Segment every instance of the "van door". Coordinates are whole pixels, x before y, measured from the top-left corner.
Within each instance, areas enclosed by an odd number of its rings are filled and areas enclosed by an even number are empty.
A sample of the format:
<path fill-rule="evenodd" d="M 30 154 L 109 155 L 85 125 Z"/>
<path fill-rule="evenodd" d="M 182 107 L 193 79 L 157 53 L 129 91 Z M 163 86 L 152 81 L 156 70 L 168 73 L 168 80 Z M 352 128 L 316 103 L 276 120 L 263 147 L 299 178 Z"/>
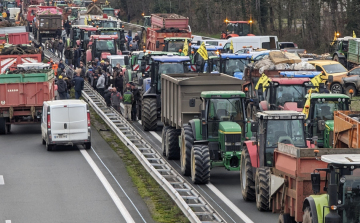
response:
<path fill-rule="evenodd" d="M 52 139 L 54 142 L 59 141 L 68 141 L 69 139 L 69 114 L 67 105 L 57 105 L 55 106 L 51 106 L 50 112 L 51 130 Z"/>
<path fill-rule="evenodd" d="M 275 38 L 276 37 L 269 37 L 270 39 L 270 49 L 272 50 L 276 50 L 277 48 L 277 42 Z"/>
<path fill-rule="evenodd" d="M 84 140 L 88 139 L 87 113 L 86 106 L 85 104 L 81 104 L 75 105 L 77 104 L 71 104 L 73 105 L 69 105 L 69 111 L 68 109 L 69 115 L 70 126 L 69 130 L 70 140 L 73 141 L 80 140 Z"/>

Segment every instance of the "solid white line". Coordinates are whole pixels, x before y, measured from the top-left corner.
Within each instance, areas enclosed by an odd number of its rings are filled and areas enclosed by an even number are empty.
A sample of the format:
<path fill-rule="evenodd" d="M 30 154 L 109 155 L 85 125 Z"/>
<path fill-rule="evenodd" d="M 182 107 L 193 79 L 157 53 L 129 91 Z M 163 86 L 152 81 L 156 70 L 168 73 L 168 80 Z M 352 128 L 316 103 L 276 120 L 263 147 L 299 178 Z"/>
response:
<path fill-rule="evenodd" d="M 209 183 L 205 185 L 216 195 L 235 213 L 237 215 L 246 223 L 255 223 L 247 216 L 232 202 L 220 191 L 213 185 L 213 184 Z M 155 138 L 161 142 L 162 140 L 162 138 L 155 132 L 150 131 L 150 132 Z"/>
<path fill-rule="evenodd" d="M 229 208 L 233 210 L 233 212 L 237 215 L 246 223 L 255 223 L 248 217 L 233 203 L 220 191 L 213 185 L 214 184 L 209 183 L 205 185 L 222 200 Z"/>
<path fill-rule="evenodd" d="M 5 183 L 4 184 L 4 179 L 3 175 L 0 175 L 0 185 L 4 185 Z"/>
<path fill-rule="evenodd" d="M 127 223 L 128 222 L 135 223 L 134 219 L 133 219 L 128 211 L 110 184 L 105 177 L 96 164 L 85 149 L 80 149 L 80 151 L 91 167 L 105 188 L 121 213 Z"/>
<path fill-rule="evenodd" d="M 161 135 L 160 137 L 158 133 L 157 135 L 157 133 L 153 131 L 149 131 L 149 133 L 153 135 L 158 141 L 162 142 L 162 140 Z"/>
<path fill-rule="evenodd" d="M 5 220 L 5 223 L 11 223 L 11 220 Z"/>

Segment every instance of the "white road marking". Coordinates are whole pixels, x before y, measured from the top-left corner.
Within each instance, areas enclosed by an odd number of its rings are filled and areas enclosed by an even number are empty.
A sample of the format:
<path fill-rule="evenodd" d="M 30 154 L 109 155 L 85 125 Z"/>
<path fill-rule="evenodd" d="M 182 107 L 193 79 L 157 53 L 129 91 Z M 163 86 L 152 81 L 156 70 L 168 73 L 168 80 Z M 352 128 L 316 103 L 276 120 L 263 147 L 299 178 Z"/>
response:
<path fill-rule="evenodd" d="M 209 183 L 205 185 L 222 200 L 229 208 L 233 210 L 233 212 L 237 215 L 246 223 L 254 223 L 251 219 L 244 214 L 237 206 L 233 203 L 220 191 L 213 185 L 214 184 Z"/>
<path fill-rule="evenodd" d="M 213 185 L 213 184 L 209 183 L 205 185 L 216 195 L 235 213 L 238 216 L 246 223 L 255 223 L 246 215 L 232 202 L 220 191 Z M 162 140 L 162 138 L 155 132 L 150 131 L 150 132 L 157 140 L 161 142 Z"/>
<path fill-rule="evenodd" d="M 5 223 L 11 223 L 11 220 L 5 220 Z"/>
<path fill-rule="evenodd" d="M 4 185 L 5 183 L 4 184 L 4 179 L 3 175 L 0 175 L 0 185 Z"/>
<path fill-rule="evenodd" d="M 80 149 L 80 151 L 91 167 L 105 188 L 109 194 L 112 199 L 124 218 L 126 222 L 135 223 L 134 219 L 133 219 L 128 211 L 108 181 L 98 167 L 86 150 L 82 149 Z"/>
<path fill-rule="evenodd" d="M 124 109 L 124 107 L 123 103 L 120 103 L 121 108 Z"/>

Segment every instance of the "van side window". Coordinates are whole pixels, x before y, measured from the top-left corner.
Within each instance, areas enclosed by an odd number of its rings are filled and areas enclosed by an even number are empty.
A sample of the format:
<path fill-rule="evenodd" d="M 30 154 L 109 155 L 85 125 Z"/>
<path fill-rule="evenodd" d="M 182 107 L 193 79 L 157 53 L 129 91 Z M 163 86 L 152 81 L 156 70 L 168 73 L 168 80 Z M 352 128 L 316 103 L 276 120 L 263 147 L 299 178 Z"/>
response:
<path fill-rule="evenodd" d="M 316 71 L 321 71 L 319 72 L 323 71 L 321 67 L 316 65 Z"/>
<path fill-rule="evenodd" d="M 262 48 L 265 49 L 270 50 L 271 49 L 270 46 L 270 42 L 262 42 Z"/>

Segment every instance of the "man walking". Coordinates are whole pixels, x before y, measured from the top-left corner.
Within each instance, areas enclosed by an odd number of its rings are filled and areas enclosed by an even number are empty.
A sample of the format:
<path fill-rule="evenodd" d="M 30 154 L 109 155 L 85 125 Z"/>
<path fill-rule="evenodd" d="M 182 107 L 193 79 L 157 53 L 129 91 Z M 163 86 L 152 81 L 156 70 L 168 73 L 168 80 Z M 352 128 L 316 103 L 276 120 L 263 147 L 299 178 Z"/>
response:
<path fill-rule="evenodd" d="M 75 98 L 78 99 L 79 99 L 81 95 L 81 91 L 83 90 L 84 84 L 84 80 L 81 76 L 80 78 L 80 70 L 77 70 L 76 72 L 76 76 L 73 80 L 73 83 L 75 91 Z"/>
<path fill-rule="evenodd" d="M 61 61 L 63 56 L 64 45 L 63 41 L 60 39 L 58 46 L 58 58 L 59 56 Z"/>
<path fill-rule="evenodd" d="M 115 87 L 112 90 L 111 99 L 111 103 L 113 108 L 119 112 L 121 115 L 120 104 L 122 99 L 122 95 L 117 91 Z"/>
<path fill-rule="evenodd" d="M 67 85 L 65 81 L 63 79 L 62 75 L 59 75 L 57 83 L 58 88 L 58 92 L 60 99 L 60 100 L 64 100 L 67 99 Z"/>
<path fill-rule="evenodd" d="M 135 39 L 133 39 L 130 43 L 129 45 L 130 49 L 130 51 L 137 51 L 139 49 L 138 46 L 138 45 Z"/>
<path fill-rule="evenodd" d="M 124 93 L 123 98 L 124 103 L 125 113 L 124 115 L 127 120 L 131 122 L 132 119 L 131 118 L 132 103 L 134 99 L 133 95 L 130 89 L 131 88 L 127 88 L 127 91 Z"/>
<path fill-rule="evenodd" d="M 131 92 L 132 90 L 134 101 L 133 99 L 132 105 L 132 109 L 131 113 L 132 117 L 132 121 L 136 121 L 137 115 L 137 102 L 140 98 L 140 93 L 135 84 L 133 83 L 131 83 Z"/>
<path fill-rule="evenodd" d="M 102 74 L 100 74 L 99 78 L 96 85 L 97 90 L 99 94 L 103 97 L 104 97 L 105 83 L 105 76 Z"/>

